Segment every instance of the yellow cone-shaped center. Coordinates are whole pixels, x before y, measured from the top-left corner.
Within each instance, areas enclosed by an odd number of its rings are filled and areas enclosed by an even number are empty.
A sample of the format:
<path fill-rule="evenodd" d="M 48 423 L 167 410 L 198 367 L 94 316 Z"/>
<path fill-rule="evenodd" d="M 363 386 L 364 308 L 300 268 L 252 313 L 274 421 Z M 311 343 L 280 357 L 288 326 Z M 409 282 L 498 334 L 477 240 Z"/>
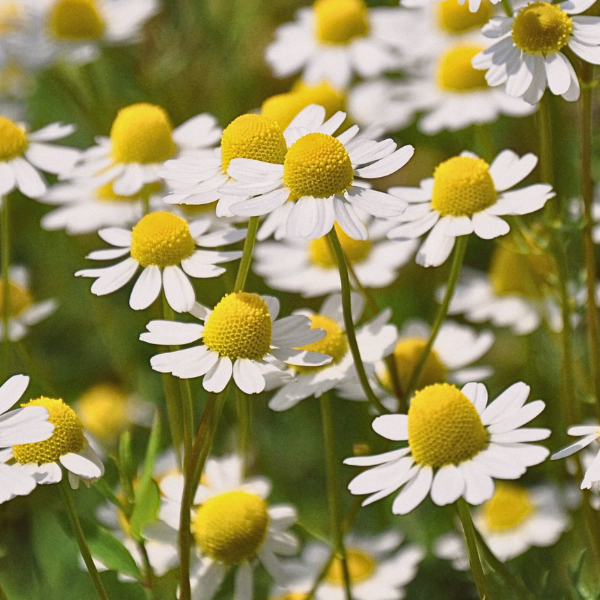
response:
<path fill-rule="evenodd" d="M 348 548 L 346 551 L 346 556 L 350 582 L 357 583 L 369 577 L 374 572 L 375 566 L 375 561 L 370 556 L 359 550 Z M 325 577 L 326 581 L 340 586 L 344 584 L 344 576 L 341 558 L 335 557 L 330 566 Z"/>
<path fill-rule="evenodd" d="M 478 29 L 485 25 L 491 17 L 493 13 L 493 5 L 487 0 L 483 0 L 475 13 L 470 11 L 468 1 L 461 5 L 457 0 L 443 0 L 436 3 L 438 23 L 442 29 L 452 34 L 460 34 L 473 29 Z"/>
<path fill-rule="evenodd" d="M 422 354 L 424 348 L 426 344 L 426 340 L 419 338 L 407 338 L 398 342 L 394 350 L 393 354 L 396 365 L 400 383 L 401 389 L 406 391 L 413 372 Z M 447 367 L 442 363 L 436 351 L 433 348 L 429 353 L 415 387 L 417 391 L 427 386 L 445 382 L 448 371 Z M 388 388 L 392 389 L 391 381 L 382 381 Z"/>
<path fill-rule="evenodd" d="M 318 40 L 323 43 L 340 45 L 347 44 L 355 38 L 367 35 L 369 30 L 368 15 L 368 8 L 364 0 L 316 0 L 313 5 L 314 14 L 315 34 Z"/>
<path fill-rule="evenodd" d="M 73 41 L 95 40 L 101 38 L 105 29 L 105 24 L 96 4 L 95 0 L 58 0 L 51 11 L 49 19 L 49 29 L 53 36 L 62 40 Z"/>
<path fill-rule="evenodd" d="M 313 372 L 327 367 L 334 364 L 339 363 L 347 351 L 348 345 L 346 337 L 344 332 L 337 323 L 328 317 L 316 314 L 310 317 L 311 323 L 311 329 L 315 329 L 320 328 L 325 330 L 326 334 L 322 339 L 300 348 L 300 349 L 323 353 L 332 357 L 332 361 L 327 365 L 317 367 L 297 366 L 295 367 L 299 372 L 304 373 Z"/>
<path fill-rule="evenodd" d="M 566 45 L 573 29 L 573 23 L 571 18 L 559 5 L 555 5 L 545 2 L 539 1 L 530 3 L 519 11 L 515 17 L 512 29 L 512 38 L 517 47 L 528 53 L 539 54 L 545 54 L 559 51 Z"/>
<path fill-rule="evenodd" d="M 29 291 L 18 286 L 12 282 L 9 282 L 9 315 L 12 317 L 17 317 L 24 311 L 33 305 L 33 299 Z M 4 308 L 4 284 L 0 280 L 0 314 L 3 314 Z"/>
<path fill-rule="evenodd" d="M 112 384 L 98 384 L 87 390 L 77 401 L 76 411 L 85 429 L 101 441 L 109 443 L 114 442 L 118 437 L 130 424 L 127 407 L 128 394 L 121 388 Z"/>
<path fill-rule="evenodd" d="M 504 532 L 519 526 L 530 516 L 535 509 L 531 496 L 526 487 L 510 483 L 498 482 L 496 486 L 495 492 L 491 499 L 484 503 L 482 507 L 484 519 L 489 529 L 493 531 Z"/>
<path fill-rule="evenodd" d="M 346 234 L 336 222 L 334 226 L 341 244 L 344 254 L 347 260 L 354 264 L 359 263 L 366 259 L 371 249 L 371 242 L 368 240 L 355 240 Z M 325 268 L 337 268 L 337 263 L 330 247 L 327 236 L 309 241 L 309 251 L 310 259 L 312 263 Z"/>
<path fill-rule="evenodd" d="M 437 77 L 438 85 L 443 89 L 454 92 L 467 92 L 480 89 L 486 89 L 489 87 L 485 78 L 485 71 L 479 70 L 473 67 L 471 62 L 473 57 L 481 51 L 484 50 L 484 46 L 476 45 L 467 45 L 461 44 L 451 48 L 442 54 L 438 62 L 437 69 Z"/>
<path fill-rule="evenodd" d="M 7 161 L 17 157 L 23 155 L 28 146 L 27 138 L 24 130 L 22 129 L 12 121 L 4 117 L 0 117 L 0 161 Z"/>
<path fill-rule="evenodd" d="M 222 493 L 210 499 L 199 508 L 192 527 L 196 543 L 205 554 L 214 559 L 229 565 L 234 565 L 248 560 L 255 556 L 262 545 L 266 537 L 269 520 L 266 503 L 258 495 L 239 490 Z"/>

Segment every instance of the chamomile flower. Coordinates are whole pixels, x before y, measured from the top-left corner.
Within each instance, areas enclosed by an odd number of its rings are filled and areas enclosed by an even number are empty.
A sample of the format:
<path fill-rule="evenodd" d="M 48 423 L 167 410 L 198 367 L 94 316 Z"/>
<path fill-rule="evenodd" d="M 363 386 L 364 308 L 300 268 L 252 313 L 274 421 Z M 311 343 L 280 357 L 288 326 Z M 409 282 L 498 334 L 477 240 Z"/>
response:
<path fill-rule="evenodd" d="M 487 70 L 486 79 L 490 86 L 506 84 L 506 91 L 510 96 L 519 97 L 532 104 L 539 102 L 546 88 L 568 101 L 577 101 L 580 91 L 578 78 L 570 61 L 562 51 L 567 47 L 583 61 L 594 64 L 600 64 L 600 25 L 594 17 L 576 16 L 589 8 L 596 0 L 569 0 L 555 4 L 541 0 L 536 0 L 519 9 L 513 17 L 495 17 L 482 29 L 485 36 L 499 40 L 473 58 L 473 66 L 478 69 Z"/>
<path fill-rule="evenodd" d="M 235 214 L 247 217 L 267 214 L 279 210 L 287 223 L 287 236 L 311 239 L 320 238 L 332 230 L 335 220 L 350 237 L 363 240 L 367 239 L 367 230 L 357 214 L 355 207 L 375 217 L 391 217 L 401 215 L 407 204 L 388 194 L 370 189 L 365 182 L 355 180 L 355 176 L 368 179 L 390 175 L 405 165 L 414 153 L 414 147 L 406 145 L 400 148 L 390 139 L 378 142 L 363 138 L 353 139 L 359 131 L 356 125 L 334 138 L 333 134 L 345 119 L 345 113 L 339 112 L 324 123 L 325 108 L 312 104 L 300 113 L 284 133 L 289 148 L 281 165 L 256 160 L 233 159 L 227 173 L 240 183 L 228 187 L 228 193 L 251 197 L 231 205 L 231 211 Z"/>
<path fill-rule="evenodd" d="M 456 237 L 473 233 L 483 239 L 491 239 L 506 234 L 511 227 L 500 216 L 528 214 L 542 208 L 548 200 L 555 195 L 550 184 L 531 185 L 515 191 L 506 191 L 528 176 L 537 164 L 537 157 L 529 153 L 520 158 L 511 150 L 504 150 L 490 164 L 473 154 L 465 152 L 443 162 L 436 167 L 433 178 L 422 180 L 419 188 L 395 187 L 388 189 L 389 193 L 402 199 L 411 205 L 397 220 L 402 223 L 387 234 L 392 239 L 416 238 L 431 230 L 427 238 L 418 251 L 416 262 L 424 267 L 439 266 L 446 260 L 453 249 Z"/>
<path fill-rule="evenodd" d="M 362 505 L 369 504 L 402 489 L 393 502 L 392 509 L 393 514 L 408 514 L 430 494 L 434 503 L 441 506 L 454 502 L 462 496 L 469 504 L 478 505 L 492 497 L 494 490 L 494 479 L 518 479 L 528 467 L 542 462 L 549 454 L 547 448 L 529 443 L 547 438 L 551 433 L 549 429 L 521 427 L 541 413 L 545 406 L 541 399 L 525 405 L 530 389 L 526 384 L 520 382 L 511 386 L 487 407 L 488 394 L 486 387 L 479 383 L 469 383 L 460 390 L 451 384 L 435 384 L 421 389 L 413 398 L 407 415 L 384 415 L 374 420 L 373 429 L 388 440 L 408 442 L 408 447 L 378 455 L 345 459 L 345 464 L 360 466 L 376 466 L 360 474 L 349 483 L 349 490 L 354 494 L 370 494 Z"/>
<path fill-rule="evenodd" d="M 30 289 L 28 270 L 23 267 L 15 266 L 9 269 L 9 327 L 8 336 L 11 341 L 19 341 L 27 335 L 29 328 L 46 318 L 56 310 L 57 304 L 55 300 L 51 299 L 39 302 L 35 302 Z M 4 304 L 3 282 L 0 282 L 0 314 L 3 314 Z M 0 322 L 0 339 L 5 338 L 4 324 Z"/>
<path fill-rule="evenodd" d="M 439 0 L 403 0 L 402 6 L 408 8 L 425 8 L 439 3 Z M 467 4 L 470 12 L 477 13 L 480 9 L 481 3 L 482 5 L 482 0 L 468 0 Z M 458 4 L 461 6 L 465 6 L 466 0 L 458 0 Z M 497 4 L 502 0 L 489 0 L 493 4 Z"/>
<path fill-rule="evenodd" d="M 315 314 L 308 310 L 298 311 L 309 318 L 313 329 L 322 329 L 327 333 L 319 340 L 303 347 L 306 350 L 324 353 L 332 357 L 331 363 L 320 367 L 292 366 L 295 380 L 284 385 L 270 400 L 269 407 L 277 411 L 283 411 L 293 407 L 300 401 L 311 396 L 318 397 L 343 381 L 354 371 L 354 361 L 347 341 L 343 316 L 341 294 L 332 294 L 323 303 L 319 312 Z M 356 337 L 362 360 L 368 370 L 391 352 L 397 339 L 397 328 L 388 322 L 391 315 L 391 310 L 387 310 L 357 329 Z M 353 321 L 358 321 L 364 309 L 365 302 L 361 294 L 355 293 L 352 298 Z"/>
<path fill-rule="evenodd" d="M 244 292 L 236 292 L 224 296 L 212 310 L 197 304 L 190 312 L 202 321 L 204 325 L 166 321 L 152 321 L 147 325 L 148 331 L 140 336 L 140 340 L 159 345 L 185 345 L 202 339 L 202 344 L 181 350 L 160 354 L 153 357 L 150 364 L 154 370 L 184 378 L 203 377 L 203 386 L 207 391 L 218 392 L 223 390 L 232 377 L 239 389 L 249 394 L 262 392 L 265 388 L 280 384 L 291 377 L 283 369 L 283 363 L 304 367 L 319 367 L 331 362 L 331 357 L 321 353 L 301 348 L 322 339 L 326 332 L 320 329 L 312 329 L 309 318 L 302 315 L 294 315 L 277 320 L 279 309 L 279 301 L 273 297 Z"/>
<path fill-rule="evenodd" d="M 555 460 L 567 457 L 579 451 L 600 439 L 600 427 L 595 423 L 591 424 L 584 424 L 570 427 L 566 432 L 572 436 L 580 436 L 579 440 L 557 452 L 552 455 L 551 459 Z M 590 489 L 595 483 L 600 482 L 600 451 L 586 469 L 583 480 L 581 484 L 581 489 Z"/>
<path fill-rule="evenodd" d="M 63 175 L 63 179 L 77 179 L 92 180 L 96 188 L 111 183 L 114 194 L 121 196 L 131 196 L 140 192 L 144 186 L 160 181 L 159 172 L 164 162 L 178 154 L 183 155 L 191 153 L 205 154 L 211 152 L 212 148 L 219 138 L 221 130 L 213 116 L 205 113 L 195 116 L 174 129 L 167 114 L 161 107 L 146 103 L 141 103 L 128 106 L 120 110 L 111 127 L 110 137 L 96 137 L 96 145 L 84 152 L 79 163 L 72 169 Z M 150 193 L 152 188 L 146 188 L 146 193 Z"/>
<path fill-rule="evenodd" d="M 195 303 L 195 292 L 188 277 L 207 278 L 220 276 L 226 269 L 216 265 L 241 258 L 241 251 L 208 251 L 197 247 L 212 247 L 234 243 L 244 238 L 246 230 L 230 228 L 206 233 L 212 223 L 208 220 L 198 220 L 189 224 L 186 220 L 169 212 L 159 211 L 147 214 L 130 230 L 119 228 L 102 229 L 98 232 L 101 238 L 116 248 L 91 252 L 86 258 L 94 260 L 110 260 L 128 255 L 124 261 L 105 268 L 80 270 L 75 275 L 96 278 L 91 288 L 92 293 L 100 296 L 112 293 L 129 282 L 141 266 L 143 270 L 132 290 L 129 303 L 134 310 L 142 310 L 151 305 L 163 290 L 170 306 L 178 313 L 190 311 Z"/>

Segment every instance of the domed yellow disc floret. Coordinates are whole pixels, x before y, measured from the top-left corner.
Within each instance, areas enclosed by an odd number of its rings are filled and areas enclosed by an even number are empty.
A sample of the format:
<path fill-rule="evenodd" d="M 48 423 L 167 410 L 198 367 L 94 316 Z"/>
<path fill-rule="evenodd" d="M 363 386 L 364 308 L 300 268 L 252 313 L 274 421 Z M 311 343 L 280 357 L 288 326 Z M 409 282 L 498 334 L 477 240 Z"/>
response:
<path fill-rule="evenodd" d="M 163 268 L 169 266 L 180 264 L 182 260 L 190 256 L 195 251 L 195 242 L 191 235 L 187 221 L 171 213 L 159 211 L 144 216 L 132 230 L 131 256 L 139 262 L 142 266 L 155 265 Z"/>
<path fill-rule="evenodd" d="M 160 106 L 144 103 L 129 106 L 120 110 L 112 126 L 110 135 L 112 147 L 112 155 L 116 162 L 149 164 L 162 162 L 170 158 L 176 151 L 176 146 L 172 137 L 172 126 L 168 115 Z"/>
<path fill-rule="evenodd" d="M 316 314 L 310 317 L 311 323 L 311 329 L 315 329 L 320 328 L 325 330 L 326 334 L 322 339 L 300 348 L 304 350 L 323 353 L 332 357 L 332 361 L 327 365 L 319 367 L 296 366 L 295 368 L 300 372 L 306 373 L 325 368 L 340 361 L 345 354 L 348 348 L 347 340 L 344 332 L 335 321 L 325 316 Z"/>
<path fill-rule="evenodd" d="M 497 198 L 497 193 L 491 176 L 489 172 L 489 165 L 483 159 L 459 156 L 450 159 L 437 166 L 434 173 L 434 181 L 432 201 L 432 207 L 443 216 L 449 215 L 456 216 L 471 216 L 494 204 Z"/>
<path fill-rule="evenodd" d="M 18 286 L 12 282 L 9 282 L 9 315 L 12 317 L 16 317 L 19 315 L 33 304 L 33 299 L 29 291 Z M 4 289 L 3 282 L 0 281 L 0 314 L 3 314 L 4 308 Z"/>
<path fill-rule="evenodd" d="M 308 104 L 317 104 L 324 107 L 326 111 L 326 117 L 327 119 L 334 115 L 336 112 L 345 110 L 345 95 L 332 87 L 326 82 L 322 82 L 318 84 L 312 85 L 303 82 L 300 80 L 293 85 L 293 91 L 301 94 Z"/>
<path fill-rule="evenodd" d="M 439 467 L 449 464 L 458 464 L 475 456 L 487 446 L 487 433 L 473 404 L 456 386 L 443 383 L 429 386 L 422 389 L 412 399 L 408 413 L 408 427 L 409 443 L 413 457 L 417 463 L 424 466 Z"/>
<path fill-rule="evenodd" d="M 530 495 L 526 487 L 502 482 L 503 483 L 497 483 L 495 492 L 491 499 L 484 503 L 482 507 L 483 515 L 488 528 L 493 531 L 507 531 L 520 525 L 535 509 Z"/>
<path fill-rule="evenodd" d="M 452 47 L 441 55 L 437 67 L 437 80 L 440 87 L 447 90 L 455 92 L 466 92 L 481 89 L 486 89 L 489 87 L 485 78 L 485 71 L 479 70 L 473 67 L 471 62 L 473 57 L 481 51 L 484 50 L 484 46 L 472 45 L 461 45 Z"/>
<path fill-rule="evenodd" d="M 23 155 L 28 146 L 28 142 L 25 132 L 12 121 L 0 116 L 0 161 L 7 161 L 17 157 Z"/>
<path fill-rule="evenodd" d="M 287 149 L 287 145 L 283 136 L 282 130 L 276 121 L 257 114 L 245 114 L 238 117 L 227 126 L 223 132 L 221 139 L 221 147 L 222 167 L 225 172 L 233 158 L 243 158 L 257 160 L 274 164 L 283 164 Z"/>
<path fill-rule="evenodd" d="M 369 577 L 373 572 L 375 568 L 375 561 L 369 556 L 363 552 L 355 549 L 347 549 L 346 554 L 350 583 L 356 583 Z M 342 562 L 340 558 L 335 557 L 330 566 L 325 577 L 326 581 L 342 586 L 344 581 Z"/>
<path fill-rule="evenodd" d="M 262 545 L 266 537 L 269 520 L 266 503 L 258 495 L 239 490 L 222 493 L 210 499 L 199 508 L 193 524 L 193 533 L 197 544 L 204 553 L 214 559 L 229 565 L 234 565 L 248 560 L 255 556 Z"/>
<path fill-rule="evenodd" d="M 326 44 L 346 44 L 355 38 L 365 36 L 369 30 L 369 24 L 367 18 L 368 7 L 363 0 L 316 0 L 313 6 L 315 21 L 315 32 L 318 40 Z"/>
<path fill-rule="evenodd" d="M 84 427 L 97 438 L 103 441 L 114 441 L 130 424 L 127 412 L 127 393 L 119 387 L 112 384 L 98 384 L 87 390 L 77 401 L 76 411 Z"/>
<path fill-rule="evenodd" d="M 321 133 L 311 133 L 303 136 L 292 145 L 287 154 L 284 164 L 284 183 L 290 190 L 294 199 L 304 196 L 312 196 L 318 198 L 325 198 L 342 193 L 353 183 L 353 170 L 350 158 L 342 143 L 332 136 Z"/>
<path fill-rule="evenodd" d="M 422 354 L 427 341 L 420 338 L 408 338 L 398 342 L 394 350 L 393 354 L 397 369 L 401 388 L 406 391 L 413 372 Z M 427 358 L 415 387 L 417 391 L 427 386 L 445 382 L 448 371 L 447 367 L 442 363 L 434 349 L 431 349 Z"/>
<path fill-rule="evenodd" d="M 512 38 L 517 47 L 528 53 L 539 54 L 545 54 L 559 51 L 566 45 L 573 29 L 573 23 L 571 17 L 558 5 L 554 5 L 546 2 L 538 1 L 529 4 L 520 10 L 515 17 L 512 29 Z"/>
<path fill-rule="evenodd" d="M 58 0 L 50 14 L 49 21 L 49 28 L 54 37 L 65 40 L 74 41 L 92 40 L 101 38 L 105 29 L 105 24 L 98 10 L 95 0 Z"/>
<path fill-rule="evenodd" d="M 49 422 L 53 423 L 55 427 L 53 434 L 49 439 L 37 443 L 18 445 L 13 446 L 13 455 L 16 461 L 22 464 L 31 463 L 43 464 L 57 462 L 61 456 L 70 453 L 77 453 L 83 450 L 85 442 L 83 427 L 75 412 L 60 399 L 53 399 L 43 396 L 20 406 L 44 406 L 49 412 Z"/>
<path fill-rule="evenodd" d="M 206 322 L 204 332 L 204 343 L 209 349 L 232 359 L 245 358 L 255 360 L 260 360 L 269 352 L 272 334 L 272 323 L 267 304 L 261 297 L 256 294 L 244 292 L 238 292 L 225 295 L 215 307 Z"/>
<path fill-rule="evenodd" d="M 493 5 L 487 0 L 483 0 L 476 12 L 471 12 L 467 2 L 461 5 L 457 0 L 442 0 L 436 4 L 437 10 L 438 22 L 441 28 L 453 34 L 458 34 L 463 33 L 472 29 L 478 29 L 485 25 L 491 17 L 493 13 Z"/>
<path fill-rule="evenodd" d="M 281 130 L 284 130 L 298 113 L 308 105 L 303 96 L 296 92 L 293 91 L 285 93 L 279 94 L 272 96 L 263 102 L 261 109 L 261 115 L 267 119 L 275 121 Z"/>
<path fill-rule="evenodd" d="M 111 203 L 114 202 L 139 202 L 144 197 L 148 197 L 161 191 L 162 187 L 159 182 L 154 182 L 144 185 L 142 189 L 137 193 L 129 196 L 120 195 L 115 193 L 113 189 L 113 183 L 110 182 L 101 186 L 95 190 L 95 196 L 98 201 Z"/>
<path fill-rule="evenodd" d="M 371 249 L 371 242 L 368 240 L 355 240 L 346 234 L 336 222 L 334 226 L 343 250 L 345 256 L 352 264 L 359 263 L 366 259 Z M 337 268 L 337 263 L 332 253 L 327 236 L 315 239 L 310 242 L 309 247 L 310 261 L 315 264 L 327 268 Z"/>

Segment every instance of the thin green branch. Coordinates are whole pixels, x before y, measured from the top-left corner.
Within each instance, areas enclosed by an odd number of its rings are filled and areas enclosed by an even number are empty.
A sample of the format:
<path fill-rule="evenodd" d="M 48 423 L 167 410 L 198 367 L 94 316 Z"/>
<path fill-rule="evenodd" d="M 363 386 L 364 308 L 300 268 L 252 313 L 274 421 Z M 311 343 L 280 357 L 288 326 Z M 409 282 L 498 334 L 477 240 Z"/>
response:
<path fill-rule="evenodd" d="M 248 224 L 248 229 L 243 249 L 243 253 L 234 285 L 233 292 L 240 292 L 244 291 L 245 286 L 251 263 L 255 241 L 259 223 L 259 216 L 251 217 Z"/>
<path fill-rule="evenodd" d="M 2 284 L 2 305 L 3 349 L 2 364 L 0 370 L 0 377 L 2 382 L 7 379 L 9 372 L 10 350 L 9 325 L 10 321 L 10 279 L 9 275 L 10 267 L 10 234 L 9 211 L 9 197 L 0 197 L 0 202 L 2 202 L 2 208 L 0 216 L 1 228 L 0 232 L 1 242 L 0 246 L 1 258 Z"/>

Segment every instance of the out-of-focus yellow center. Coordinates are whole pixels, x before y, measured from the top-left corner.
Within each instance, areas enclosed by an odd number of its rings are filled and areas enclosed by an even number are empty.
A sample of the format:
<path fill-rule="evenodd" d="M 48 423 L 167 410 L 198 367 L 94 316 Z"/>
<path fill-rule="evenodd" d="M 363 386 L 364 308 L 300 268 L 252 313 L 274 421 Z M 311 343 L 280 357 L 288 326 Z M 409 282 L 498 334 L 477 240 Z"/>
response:
<path fill-rule="evenodd" d="M 345 256 L 347 260 L 354 264 L 359 263 L 366 259 L 371 249 L 371 242 L 368 240 L 355 240 L 346 234 L 336 221 L 334 225 Z M 310 259 L 312 263 L 325 268 L 337 268 L 337 263 L 329 245 L 328 238 L 326 236 L 309 241 L 309 251 Z"/>
<path fill-rule="evenodd" d="M 172 125 L 167 114 L 161 107 L 146 103 L 139 103 L 120 109 L 110 131 L 113 158 L 116 162 L 149 164 L 162 162 L 173 156 L 177 149 L 172 137 Z"/>
<path fill-rule="evenodd" d="M 46 440 L 40 442 L 13 446 L 13 455 L 16 461 L 22 464 L 31 463 L 43 464 L 57 462 L 62 455 L 83 451 L 85 441 L 82 424 L 73 410 L 60 399 L 54 399 L 43 396 L 27 403 L 21 404 L 21 406 L 44 406 L 49 412 L 49 422 L 53 423 L 55 427 L 52 436 Z"/>
<path fill-rule="evenodd" d="M 16 317 L 31 306 L 33 303 L 33 298 L 28 290 L 24 289 L 12 282 L 9 282 L 9 315 L 12 317 Z M 3 282 L 0 281 L 0 314 L 3 314 L 4 308 L 4 287 Z"/>
<path fill-rule="evenodd" d="M 478 29 L 485 25 L 491 17 L 493 13 L 493 5 L 487 0 L 483 0 L 476 12 L 471 12 L 467 2 L 461 5 L 457 0 L 443 0 L 436 3 L 438 23 L 442 29 L 452 34 L 460 34 L 473 29 Z"/>
<path fill-rule="evenodd" d="M 0 161 L 7 161 L 17 157 L 23 155 L 28 146 L 27 138 L 24 130 L 22 129 L 12 121 L 4 117 L 0 117 Z"/>
<path fill-rule="evenodd" d="M 111 203 L 116 202 L 139 202 L 141 198 L 150 196 L 159 193 L 162 189 L 162 185 L 158 182 L 154 182 L 147 184 L 137 193 L 129 196 L 120 195 L 115 193 L 113 189 L 113 183 L 110 182 L 101 186 L 95 190 L 95 196 L 98 201 Z"/>
<path fill-rule="evenodd" d="M 9 2 L 3 2 L 0 6 L 0 35 L 12 33 L 17 33 L 22 22 L 23 10 L 18 1 L 11 1 Z"/>
<path fill-rule="evenodd" d="M 200 549 L 210 557 L 228 565 L 234 565 L 248 560 L 255 556 L 265 540 L 269 522 L 269 516 L 267 510 L 267 504 L 257 495 L 236 489 L 211 498 L 198 509 L 192 528 L 195 540 Z"/>
<path fill-rule="evenodd" d="M 491 499 L 484 503 L 482 507 L 483 514 L 486 524 L 491 531 L 502 532 L 515 528 L 522 524 L 532 513 L 535 509 L 531 496 L 526 487 L 514 484 L 499 482 L 496 486 L 495 492 Z"/>
<path fill-rule="evenodd" d="M 443 216 L 471 216 L 494 204 L 497 198 L 497 193 L 489 169 L 488 163 L 482 159 L 463 156 L 458 156 L 449 159 L 437 166 L 434 173 L 434 182 L 431 206 Z"/>
<path fill-rule="evenodd" d="M 105 383 L 93 386 L 80 396 L 76 405 L 76 411 L 85 429 L 89 431 L 98 439 L 106 443 L 114 442 L 118 437 L 130 424 L 127 412 L 127 406 L 128 394 L 121 388 L 112 384 Z"/>
<path fill-rule="evenodd" d="M 204 342 L 207 347 L 223 356 L 227 356 L 232 359 L 245 358 L 256 360 L 260 360 L 269 352 L 272 334 L 272 323 L 267 304 L 261 297 L 256 294 L 244 292 L 238 292 L 225 295 L 215 307 L 206 322 L 204 332 Z"/>
<path fill-rule="evenodd" d="M 257 114 L 245 114 L 238 117 L 227 126 L 223 132 L 221 139 L 221 148 L 222 168 L 226 172 L 231 160 L 235 158 L 243 158 L 257 160 L 274 164 L 283 164 L 287 151 L 287 145 L 283 136 L 282 130 L 276 121 Z"/>
<path fill-rule="evenodd" d="M 398 342 L 394 350 L 393 354 L 396 365 L 400 383 L 401 389 L 406 391 L 413 372 L 422 354 L 427 341 L 420 338 L 407 338 Z M 431 349 L 423 367 L 415 387 L 417 391 L 427 386 L 445 382 L 448 371 L 447 367 L 443 364 L 435 350 Z M 392 389 L 391 382 L 386 369 L 382 382 L 390 389 Z"/>
<path fill-rule="evenodd" d="M 302 593 L 289 593 L 282 596 L 280 596 L 271 600 L 305 600 L 308 598 L 308 594 Z"/>
<path fill-rule="evenodd" d="M 101 38 L 105 30 L 105 24 L 96 4 L 95 0 L 58 0 L 50 12 L 49 23 L 49 29 L 53 36 L 59 39 L 71 41 L 95 40 Z"/>
<path fill-rule="evenodd" d="M 479 89 L 486 89 L 489 87 L 485 78 L 485 71 L 479 70 L 473 67 L 471 62 L 473 57 L 481 51 L 484 50 L 484 46 L 476 45 L 467 45 L 461 44 L 451 48 L 442 54 L 438 62 L 437 69 L 437 80 L 440 87 L 446 90 L 456 92 L 467 92 Z"/>
<path fill-rule="evenodd" d="M 346 556 L 350 582 L 357 583 L 369 577 L 374 572 L 375 566 L 375 561 L 370 556 L 359 550 L 350 548 L 346 550 Z M 335 557 L 330 566 L 324 579 L 332 584 L 343 585 L 344 581 L 344 576 L 341 558 Z"/>
<path fill-rule="evenodd" d="M 515 17 L 512 29 L 512 38 L 516 46 L 526 52 L 536 54 L 545 54 L 559 51 L 566 45 L 573 29 L 573 22 L 571 18 L 560 6 L 541 1 L 530 3 L 519 11 Z"/>
<path fill-rule="evenodd" d="M 315 329 L 319 328 L 324 329 L 326 333 L 324 337 L 317 341 L 302 347 L 299 349 L 327 354 L 332 357 L 332 361 L 327 365 L 318 367 L 300 366 L 295 367 L 300 373 L 308 373 L 316 371 L 337 363 L 343 358 L 348 348 L 347 340 L 344 332 L 337 323 L 328 317 L 317 314 L 310 317 L 311 323 L 311 329 Z"/>
<path fill-rule="evenodd" d="M 458 464 L 474 457 L 487 446 L 487 433 L 473 404 L 456 386 L 444 383 L 428 386 L 419 391 L 411 401 L 408 413 L 408 427 L 409 443 L 413 457 L 418 464 L 438 468 L 448 464 Z"/>
<path fill-rule="evenodd" d="M 316 0 L 313 5 L 315 21 L 315 31 L 317 39 L 324 44 L 346 44 L 355 38 L 367 35 L 369 30 L 368 15 L 368 8 L 364 0 Z"/>

